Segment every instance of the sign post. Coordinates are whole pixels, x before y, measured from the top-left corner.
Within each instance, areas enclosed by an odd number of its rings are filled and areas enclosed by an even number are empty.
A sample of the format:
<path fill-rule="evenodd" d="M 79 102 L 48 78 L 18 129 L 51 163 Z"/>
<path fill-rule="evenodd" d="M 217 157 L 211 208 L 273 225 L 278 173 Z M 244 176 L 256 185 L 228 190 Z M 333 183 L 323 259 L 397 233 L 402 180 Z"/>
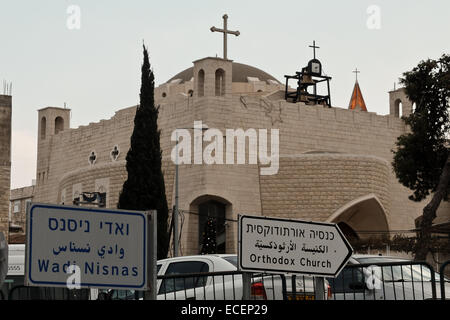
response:
<path fill-rule="evenodd" d="M 156 287 L 157 289 L 157 270 L 156 266 L 157 262 L 157 210 L 151 210 L 153 211 L 146 212 L 148 217 L 148 228 L 149 234 L 147 243 L 148 243 L 148 280 L 147 290 L 144 294 L 144 300 L 156 300 L 157 298 Z"/>
<path fill-rule="evenodd" d="M 156 264 L 156 260 L 148 258 L 148 253 L 156 250 L 147 247 L 152 244 L 148 238 L 149 230 L 155 221 L 157 215 L 153 212 L 146 213 L 136 211 L 105 209 L 33 203 L 27 209 L 27 236 L 25 270 L 25 285 L 30 286 L 41 286 L 83 288 L 110 288 L 114 289 L 147 290 L 150 283 L 148 276 L 153 274 L 148 263 Z"/>
<path fill-rule="evenodd" d="M 354 251 L 336 224 L 254 216 L 248 216 L 240 215 L 238 221 L 239 238 L 238 253 L 238 270 L 274 273 L 297 273 L 323 277 L 336 277 L 346 264 Z"/>

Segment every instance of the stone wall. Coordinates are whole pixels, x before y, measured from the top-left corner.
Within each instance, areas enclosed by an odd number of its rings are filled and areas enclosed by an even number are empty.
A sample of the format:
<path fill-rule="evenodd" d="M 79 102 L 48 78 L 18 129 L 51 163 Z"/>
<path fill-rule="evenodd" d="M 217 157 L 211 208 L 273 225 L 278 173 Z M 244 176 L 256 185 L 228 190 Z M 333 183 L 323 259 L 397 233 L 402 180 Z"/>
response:
<path fill-rule="evenodd" d="M 11 127 L 12 105 L 12 96 L 0 95 L 0 232 L 4 233 L 8 240 L 9 210 L 10 183 L 11 167 Z"/>

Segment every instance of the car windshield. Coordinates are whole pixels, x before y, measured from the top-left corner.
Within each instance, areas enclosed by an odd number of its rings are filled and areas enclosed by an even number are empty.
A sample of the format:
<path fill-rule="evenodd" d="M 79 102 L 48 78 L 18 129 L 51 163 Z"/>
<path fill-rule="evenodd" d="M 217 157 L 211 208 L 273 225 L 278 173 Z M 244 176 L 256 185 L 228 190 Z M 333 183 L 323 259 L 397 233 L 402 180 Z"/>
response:
<path fill-rule="evenodd" d="M 223 257 L 223 259 L 230 263 L 237 268 L 237 255 L 233 255 L 235 256 L 227 256 Z"/>
<path fill-rule="evenodd" d="M 362 264 L 371 264 L 376 265 L 379 263 L 392 263 L 392 266 L 384 266 L 380 269 L 381 275 L 384 281 L 431 281 L 431 274 L 430 270 L 427 266 L 418 264 L 406 265 L 395 265 L 396 263 L 405 262 L 409 262 L 409 260 L 403 259 L 396 259 L 381 257 L 375 257 L 371 258 L 355 258 Z M 439 282 L 439 274 L 435 272 L 435 279 Z"/>

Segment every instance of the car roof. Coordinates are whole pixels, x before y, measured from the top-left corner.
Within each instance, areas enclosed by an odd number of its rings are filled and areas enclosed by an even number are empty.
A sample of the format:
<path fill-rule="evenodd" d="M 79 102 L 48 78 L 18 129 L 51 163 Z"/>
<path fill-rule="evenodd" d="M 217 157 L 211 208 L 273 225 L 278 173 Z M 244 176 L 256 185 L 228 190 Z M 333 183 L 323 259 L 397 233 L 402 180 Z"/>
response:
<path fill-rule="evenodd" d="M 393 256 L 392 256 L 374 255 L 368 254 L 355 254 L 351 257 L 355 259 L 370 258 L 376 258 L 394 260 L 392 259 L 399 260 L 403 260 L 407 261 L 411 259 L 409 259 L 401 257 Z"/>
<path fill-rule="evenodd" d="M 202 258 L 218 259 L 222 259 L 226 257 L 232 257 L 237 255 L 235 254 L 208 254 L 206 255 L 190 255 L 186 256 L 172 257 L 164 259 L 158 260 L 158 262 L 163 262 L 179 260 L 188 260 Z"/>

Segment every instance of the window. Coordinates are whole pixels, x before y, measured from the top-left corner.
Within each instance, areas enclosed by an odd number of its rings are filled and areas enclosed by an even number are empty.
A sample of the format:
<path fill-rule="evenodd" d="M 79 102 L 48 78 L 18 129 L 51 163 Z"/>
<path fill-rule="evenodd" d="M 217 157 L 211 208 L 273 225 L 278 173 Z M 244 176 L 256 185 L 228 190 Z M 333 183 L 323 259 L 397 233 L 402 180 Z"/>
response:
<path fill-rule="evenodd" d="M 205 73 L 203 69 L 201 69 L 198 74 L 198 95 L 199 97 L 203 97 L 204 95 L 204 87 L 205 77 Z"/>
<path fill-rule="evenodd" d="M 237 256 L 225 256 L 227 257 L 223 257 L 223 259 L 230 263 L 234 266 L 237 267 Z"/>
<path fill-rule="evenodd" d="M 20 200 L 15 200 L 17 201 L 14 201 L 13 209 L 13 213 L 19 213 L 20 211 Z"/>
<path fill-rule="evenodd" d="M 57 134 L 62 131 L 64 130 L 64 121 L 62 117 L 57 117 L 55 120 L 55 134 Z"/>
<path fill-rule="evenodd" d="M 344 268 L 339 275 L 335 278 L 329 278 L 327 279 L 332 289 L 332 293 L 348 293 L 361 292 L 365 290 L 365 286 L 364 277 L 362 273 L 361 269 L 353 267 L 349 268 Z"/>
<path fill-rule="evenodd" d="M 46 118 L 44 117 L 42 117 L 41 122 L 40 135 L 42 140 L 44 140 L 46 136 Z"/>
<path fill-rule="evenodd" d="M 222 69 L 217 69 L 215 75 L 215 95 L 218 96 L 224 96 L 225 94 L 225 71 Z"/>
<path fill-rule="evenodd" d="M 206 285 L 207 276 L 203 277 L 174 278 L 164 279 L 161 284 L 158 294 L 164 294 L 170 293 L 175 291 L 186 290 L 198 287 L 202 287 Z M 167 269 L 165 275 L 187 274 L 192 273 L 201 273 L 209 271 L 209 267 L 207 263 L 200 261 L 189 261 L 185 262 L 175 262 L 170 264 Z"/>

